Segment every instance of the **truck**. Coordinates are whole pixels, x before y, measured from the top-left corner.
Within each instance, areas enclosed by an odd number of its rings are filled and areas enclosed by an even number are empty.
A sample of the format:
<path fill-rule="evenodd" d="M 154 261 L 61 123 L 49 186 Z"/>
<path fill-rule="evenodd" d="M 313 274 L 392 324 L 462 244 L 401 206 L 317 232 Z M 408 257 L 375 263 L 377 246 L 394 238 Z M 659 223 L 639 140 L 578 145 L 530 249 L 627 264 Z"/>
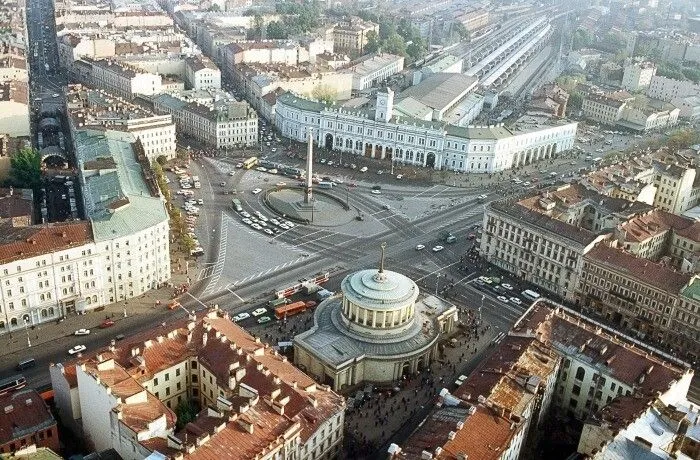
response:
<path fill-rule="evenodd" d="M 449 244 L 454 243 L 457 241 L 456 236 L 455 236 L 450 232 L 446 232 L 443 237 L 444 242 Z"/>
<path fill-rule="evenodd" d="M 287 299 L 283 297 L 284 298 L 278 298 L 268 301 L 268 307 L 273 308 L 274 308 L 286 305 L 288 301 Z"/>

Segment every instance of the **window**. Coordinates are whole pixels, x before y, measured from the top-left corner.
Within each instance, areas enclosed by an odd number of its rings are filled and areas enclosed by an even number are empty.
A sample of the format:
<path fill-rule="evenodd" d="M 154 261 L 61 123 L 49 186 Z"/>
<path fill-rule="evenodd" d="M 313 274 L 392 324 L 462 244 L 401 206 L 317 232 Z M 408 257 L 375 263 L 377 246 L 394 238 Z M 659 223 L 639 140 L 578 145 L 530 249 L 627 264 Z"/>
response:
<path fill-rule="evenodd" d="M 574 385 L 572 390 L 572 394 L 577 395 L 579 395 L 581 390 L 581 387 L 578 385 Z"/>
<path fill-rule="evenodd" d="M 585 376 L 585 369 L 581 366 L 579 366 L 577 371 L 576 374 L 576 380 L 583 380 Z"/>
<path fill-rule="evenodd" d="M 158 378 L 156 378 L 158 377 L 154 378 L 154 386 L 157 386 L 158 384 Z"/>

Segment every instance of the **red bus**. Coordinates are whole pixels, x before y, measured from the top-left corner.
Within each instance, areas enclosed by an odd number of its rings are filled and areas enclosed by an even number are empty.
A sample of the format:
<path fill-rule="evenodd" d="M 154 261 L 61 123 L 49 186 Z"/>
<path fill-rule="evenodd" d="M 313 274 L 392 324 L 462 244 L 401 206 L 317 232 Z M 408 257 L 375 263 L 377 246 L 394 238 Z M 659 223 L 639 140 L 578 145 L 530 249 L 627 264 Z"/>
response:
<path fill-rule="evenodd" d="M 6 394 L 12 391 L 15 391 L 24 388 L 26 385 L 26 378 L 22 375 L 16 375 L 0 380 L 0 395 Z"/>
<path fill-rule="evenodd" d="M 306 311 L 309 307 L 306 302 L 302 301 L 292 303 L 275 308 L 275 315 L 277 319 L 283 319 L 286 317 L 290 316 Z"/>

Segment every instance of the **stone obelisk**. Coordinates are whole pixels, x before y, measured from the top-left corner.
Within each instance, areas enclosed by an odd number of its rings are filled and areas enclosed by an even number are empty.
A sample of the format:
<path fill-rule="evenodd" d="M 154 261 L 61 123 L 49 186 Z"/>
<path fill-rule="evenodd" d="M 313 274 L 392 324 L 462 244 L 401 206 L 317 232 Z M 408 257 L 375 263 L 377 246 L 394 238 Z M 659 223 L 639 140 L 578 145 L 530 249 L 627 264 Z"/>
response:
<path fill-rule="evenodd" d="M 308 133 L 307 163 L 306 166 L 306 183 L 305 192 L 304 203 L 308 205 L 312 205 L 312 178 L 313 174 L 312 170 L 313 160 L 313 143 L 312 130 L 309 128 Z"/>

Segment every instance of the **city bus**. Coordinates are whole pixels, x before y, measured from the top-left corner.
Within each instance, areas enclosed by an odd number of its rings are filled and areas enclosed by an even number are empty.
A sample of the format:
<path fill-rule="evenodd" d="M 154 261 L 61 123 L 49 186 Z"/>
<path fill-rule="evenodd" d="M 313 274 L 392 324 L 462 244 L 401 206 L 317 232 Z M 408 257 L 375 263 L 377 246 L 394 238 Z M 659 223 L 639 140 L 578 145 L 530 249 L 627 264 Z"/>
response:
<path fill-rule="evenodd" d="M 243 210 L 240 199 L 235 198 L 233 199 L 232 200 L 232 205 L 233 209 L 237 212 L 242 212 Z"/>
<path fill-rule="evenodd" d="M 24 388 L 26 385 L 26 378 L 22 375 L 19 374 L 9 377 L 0 380 L 0 396 L 8 393 L 14 391 Z"/>
<path fill-rule="evenodd" d="M 329 189 L 333 187 L 334 183 L 329 181 L 322 181 L 318 183 L 318 188 L 325 189 Z"/>
<path fill-rule="evenodd" d="M 292 316 L 301 312 L 305 312 L 308 308 L 306 302 L 302 301 L 298 301 L 287 305 L 283 305 L 275 308 L 275 315 L 277 319 L 283 319 L 286 317 Z"/>
<path fill-rule="evenodd" d="M 248 169 L 250 169 L 258 165 L 258 158 L 256 157 L 251 157 L 249 158 L 243 162 L 243 168 Z"/>

